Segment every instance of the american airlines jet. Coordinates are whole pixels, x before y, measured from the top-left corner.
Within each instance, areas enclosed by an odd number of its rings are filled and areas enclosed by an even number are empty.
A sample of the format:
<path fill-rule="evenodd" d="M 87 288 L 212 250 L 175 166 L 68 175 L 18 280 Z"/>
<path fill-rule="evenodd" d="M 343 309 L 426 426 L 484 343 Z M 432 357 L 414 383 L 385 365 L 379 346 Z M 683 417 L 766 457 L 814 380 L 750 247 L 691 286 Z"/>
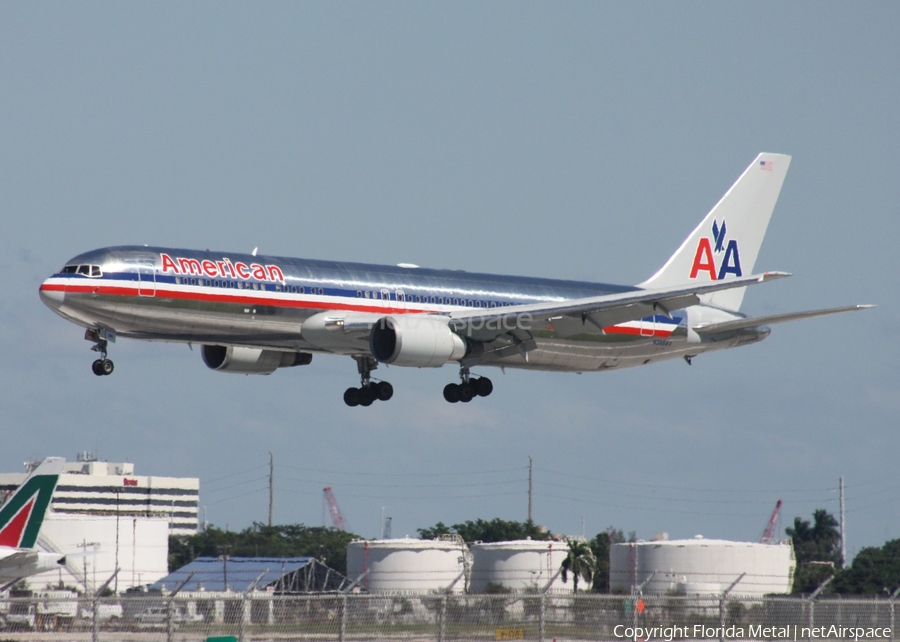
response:
<path fill-rule="evenodd" d="M 460 383 L 449 383 L 442 391 L 447 402 L 466 402 L 493 392 L 491 379 L 471 374 L 471 368 L 493 367 L 576 372 L 613 370 L 681 357 L 689 364 L 701 353 L 755 343 L 769 336 L 771 324 L 871 307 L 854 306 L 751 318 L 739 313 L 746 287 L 788 276 L 781 272 L 753 273 L 754 265 L 791 159 L 788 155 L 765 153 L 759 155 L 659 271 L 641 284 L 628 286 L 421 268 L 407 263 L 389 266 L 232 253 L 143 246 L 108 247 L 75 256 L 39 287 L 43 302 L 67 320 L 86 328 L 85 337 L 99 354 L 92 367 L 96 376 L 113 373 L 113 363 L 107 356 L 110 343 L 120 337 L 201 345 L 202 358 L 209 368 L 224 373 L 271 374 L 275 369 L 310 364 L 314 352 L 346 355 L 355 359 L 362 385 L 345 390 L 344 400 L 350 407 L 392 398 L 392 384 L 371 377 L 378 364 L 422 368 L 458 364 Z"/>

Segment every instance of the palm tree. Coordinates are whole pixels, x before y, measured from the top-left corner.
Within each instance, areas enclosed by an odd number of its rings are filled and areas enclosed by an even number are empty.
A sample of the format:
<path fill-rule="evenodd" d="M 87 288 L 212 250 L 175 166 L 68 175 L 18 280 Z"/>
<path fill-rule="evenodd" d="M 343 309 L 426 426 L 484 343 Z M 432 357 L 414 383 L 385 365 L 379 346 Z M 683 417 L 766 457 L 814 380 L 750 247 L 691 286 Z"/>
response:
<path fill-rule="evenodd" d="M 563 583 L 567 582 L 569 573 L 573 575 L 574 591 L 577 592 L 579 577 L 584 578 L 586 582 L 591 583 L 596 565 L 596 561 L 592 550 L 586 541 L 582 539 L 567 539 L 568 549 L 567 555 L 561 565 Z"/>
<path fill-rule="evenodd" d="M 842 567 L 839 524 L 835 518 L 824 509 L 816 509 L 813 514 L 813 522 L 796 517 L 793 526 L 786 528 L 787 535 L 791 538 L 797 564 L 794 576 L 793 592 L 798 594 L 811 592 L 837 570 Z"/>

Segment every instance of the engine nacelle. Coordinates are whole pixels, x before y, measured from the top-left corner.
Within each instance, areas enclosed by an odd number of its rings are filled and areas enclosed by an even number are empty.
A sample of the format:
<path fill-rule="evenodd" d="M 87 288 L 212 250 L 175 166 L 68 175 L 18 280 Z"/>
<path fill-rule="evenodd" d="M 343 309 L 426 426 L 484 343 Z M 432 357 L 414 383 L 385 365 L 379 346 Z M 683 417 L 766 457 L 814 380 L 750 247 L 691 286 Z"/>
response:
<path fill-rule="evenodd" d="M 312 354 L 299 352 L 286 352 L 235 346 L 203 345 L 201 349 L 201 353 L 204 363 L 211 369 L 221 372 L 243 374 L 269 375 L 278 368 L 308 365 L 312 359 Z"/>
<path fill-rule="evenodd" d="M 466 354 L 467 346 L 465 340 L 448 327 L 449 319 L 419 315 L 386 316 L 378 321 L 372 329 L 370 337 L 370 351 L 377 361 L 393 365 L 413 367 L 440 367 L 451 361 L 458 361 Z"/>

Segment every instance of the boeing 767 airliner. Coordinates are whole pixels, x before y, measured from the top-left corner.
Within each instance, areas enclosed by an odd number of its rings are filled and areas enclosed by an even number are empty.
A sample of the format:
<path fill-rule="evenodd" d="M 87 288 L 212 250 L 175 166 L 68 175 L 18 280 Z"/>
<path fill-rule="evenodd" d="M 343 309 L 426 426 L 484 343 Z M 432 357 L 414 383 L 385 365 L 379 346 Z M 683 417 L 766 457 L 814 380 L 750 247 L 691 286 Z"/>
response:
<path fill-rule="evenodd" d="M 577 372 L 612 370 L 681 357 L 688 363 L 704 352 L 755 343 L 768 336 L 770 324 L 866 308 L 854 306 L 749 318 L 739 312 L 746 286 L 789 276 L 781 272 L 753 273 L 754 265 L 791 159 L 788 155 L 761 153 L 658 272 L 640 285 L 627 286 L 420 268 L 409 264 L 390 266 L 143 246 L 108 247 L 77 255 L 39 287 L 42 300 L 59 315 L 84 328 L 100 357 L 93 362 L 93 373 L 106 376 L 114 371 L 107 347 L 118 337 L 198 344 L 207 367 L 225 373 L 269 374 L 279 368 L 310 364 L 314 352 L 347 355 L 356 361 L 362 385 L 345 390 L 344 400 L 350 407 L 392 398 L 392 384 L 371 378 L 378 363 L 419 368 L 458 364 L 460 383 L 450 383 L 442 391 L 447 402 L 465 402 L 491 393 L 493 386 L 488 377 L 471 375 L 470 369 L 483 366 Z"/>

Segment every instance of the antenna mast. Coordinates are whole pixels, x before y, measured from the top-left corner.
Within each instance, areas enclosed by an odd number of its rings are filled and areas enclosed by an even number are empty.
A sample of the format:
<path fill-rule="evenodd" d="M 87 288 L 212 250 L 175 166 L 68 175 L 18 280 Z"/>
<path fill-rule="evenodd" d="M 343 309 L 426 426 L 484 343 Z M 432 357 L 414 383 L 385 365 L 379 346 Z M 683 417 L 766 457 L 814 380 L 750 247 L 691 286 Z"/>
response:
<path fill-rule="evenodd" d="M 527 519 L 528 523 L 533 523 L 532 507 L 533 487 L 532 481 L 533 479 L 533 457 L 529 456 L 528 490 L 528 512 Z"/>
<path fill-rule="evenodd" d="M 840 484 L 840 527 L 841 549 L 841 559 L 842 565 L 846 565 L 847 561 L 846 552 L 845 514 L 844 491 L 844 479 L 842 475 L 839 480 Z"/>
<path fill-rule="evenodd" d="M 270 450 L 269 475 L 269 495 L 268 518 L 268 526 L 273 527 L 273 515 L 274 493 L 274 456 Z"/>

